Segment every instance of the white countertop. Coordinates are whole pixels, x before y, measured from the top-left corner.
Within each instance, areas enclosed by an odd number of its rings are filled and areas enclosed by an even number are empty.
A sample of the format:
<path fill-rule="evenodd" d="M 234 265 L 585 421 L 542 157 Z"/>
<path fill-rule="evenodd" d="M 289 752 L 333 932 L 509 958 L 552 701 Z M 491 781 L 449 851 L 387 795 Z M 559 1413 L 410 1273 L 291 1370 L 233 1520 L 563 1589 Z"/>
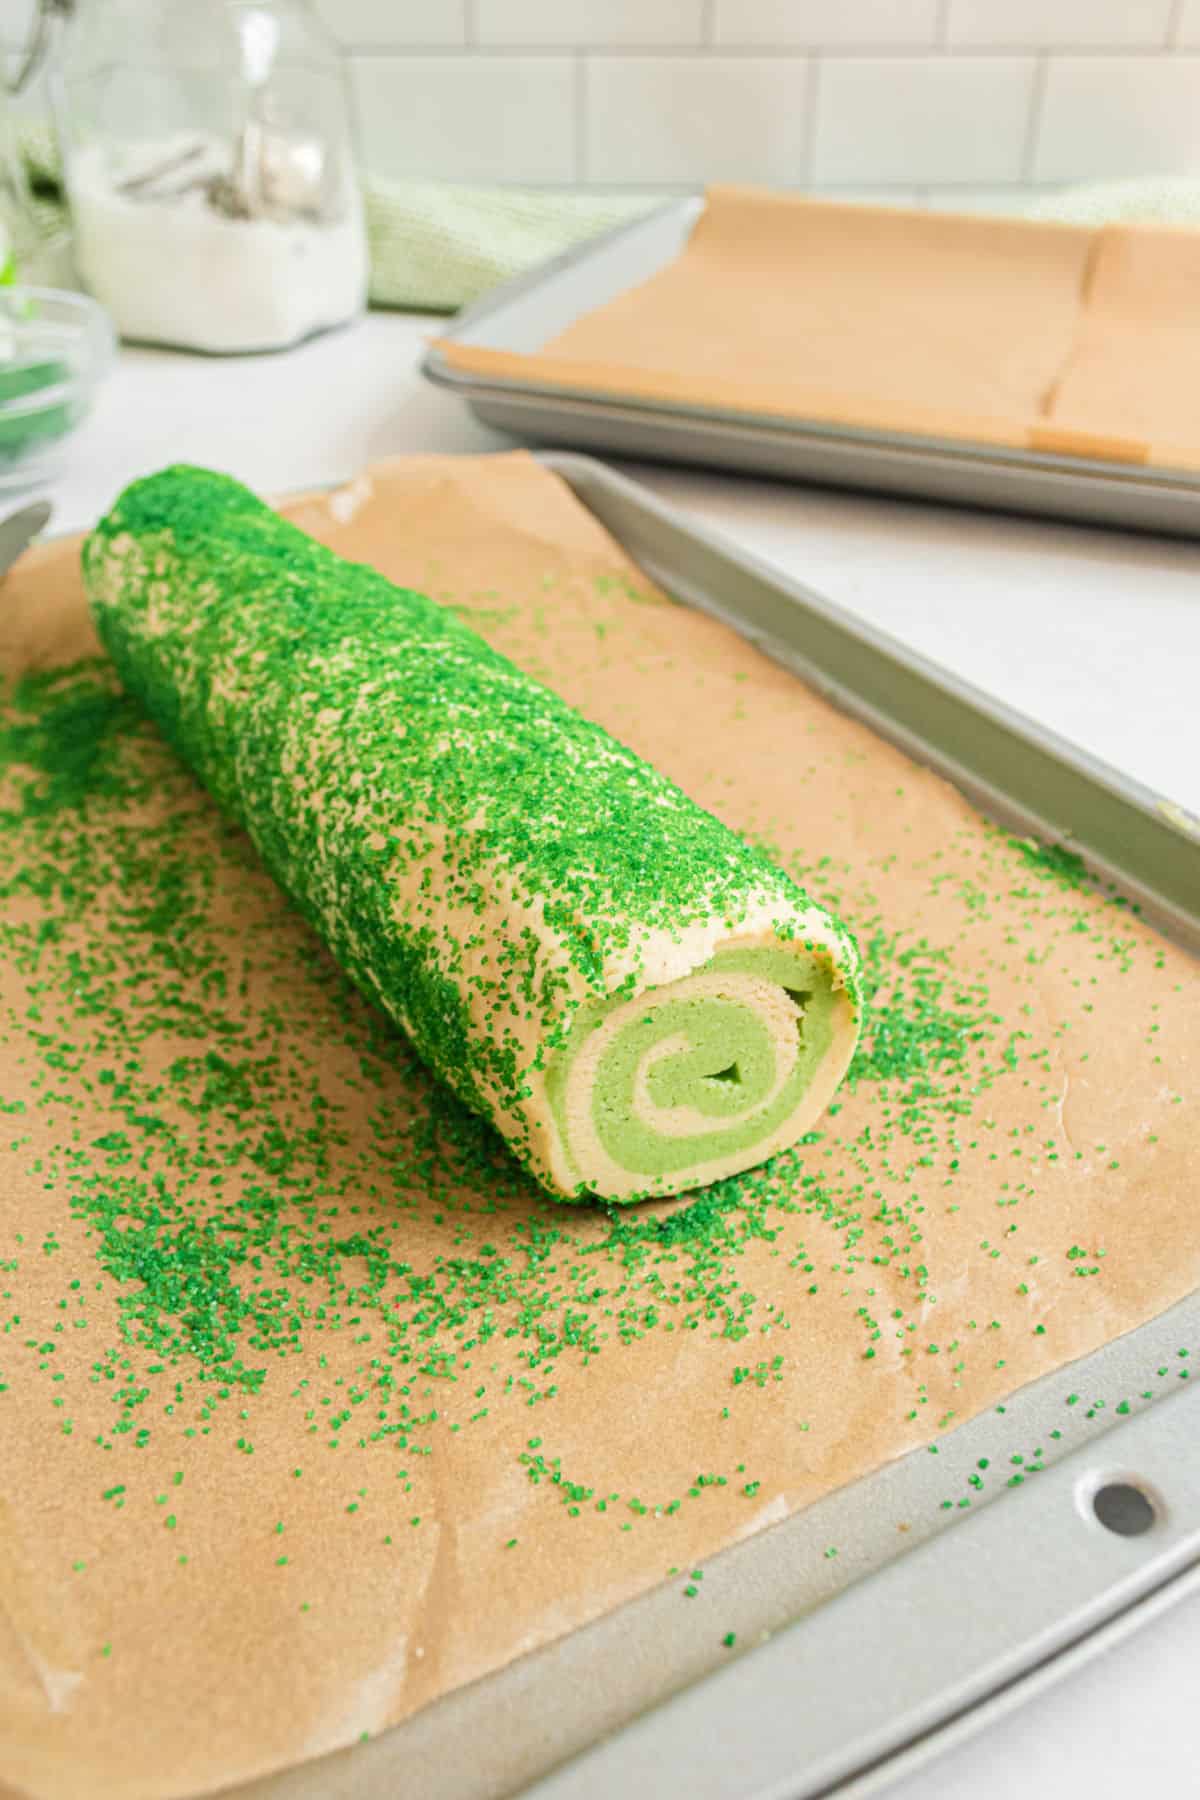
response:
<path fill-rule="evenodd" d="M 1200 813 L 1200 545 L 663 469 L 635 470 L 661 497 L 1144 783 Z M 275 493 L 347 477 L 368 458 L 414 452 L 470 452 L 505 447 L 453 398 L 423 383 L 415 367 L 431 321 L 378 313 L 359 325 L 285 355 L 221 360 L 126 349 L 52 489 L 56 530 L 88 526 L 129 479 L 176 460 L 227 469 L 261 491 Z M 1135 1791 L 1158 1800 L 1200 1793 L 1200 1711 L 1193 1692 L 1200 1663 L 1200 1598 L 1192 1601 L 891 1793 L 902 1800 L 1010 1800 L 1018 1793 L 1067 1800 L 1126 1800 Z"/>

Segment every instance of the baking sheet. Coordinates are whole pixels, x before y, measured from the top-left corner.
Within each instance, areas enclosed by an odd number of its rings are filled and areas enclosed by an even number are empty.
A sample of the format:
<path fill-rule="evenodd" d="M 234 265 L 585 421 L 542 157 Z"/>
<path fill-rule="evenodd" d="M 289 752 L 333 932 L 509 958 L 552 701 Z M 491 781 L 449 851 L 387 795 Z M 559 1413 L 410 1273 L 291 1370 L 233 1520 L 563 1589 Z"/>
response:
<path fill-rule="evenodd" d="M 1191 535 L 1200 523 L 1196 473 L 1140 461 L 1111 461 L 1096 417 L 1078 418 L 1100 442 L 1092 445 L 1038 429 L 1038 449 L 1005 447 L 1009 432 L 981 426 L 983 439 L 962 436 L 963 421 L 924 407 L 921 418 L 874 415 L 851 423 L 826 408 L 800 418 L 733 396 L 719 403 L 640 392 L 623 376 L 595 383 L 563 385 L 563 369 L 544 354 L 546 346 L 569 341 L 593 319 L 607 319 L 676 270 L 707 207 L 703 198 L 680 199 L 506 284 L 461 315 L 425 356 L 426 376 L 466 398 L 484 422 L 537 441 L 751 471 L 992 507 Z M 1082 400 L 1072 361 L 1090 365 L 1085 381 L 1096 388 L 1096 345 L 1107 330 L 1122 335 L 1119 263 L 1111 252 L 1105 265 L 1106 308 L 1063 361 L 1060 404 Z M 707 358 L 707 373 L 725 378 L 757 331 L 755 305 L 724 317 L 714 341 L 726 346 L 721 356 Z M 1192 393 L 1174 360 L 1164 354 L 1166 372 L 1111 376 L 1123 390 L 1116 402 L 1137 412 L 1145 385 L 1169 408 L 1163 392 Z M 1163 285 L 1154 340 L 1175 345 L 1188 328 L 1177 280 Z M 821 215 L 874 218 L 881 210 L 824 205 L 814 208 Z M 1125 329 L 1115 369 L 1125 368 L 1139 329 L 1135 322 Z M 982 224 L 989 254 L 991 221 L 953 220 L 970 234 Z M 1068 246 L 1081 243 L 1080 227 L 1054 227 Z M 1038 234 L 1042 228 L 1010 220 L 1005 229 Z M 927 218 L 886 209 L 884 220 Z M 962 345 L 945 366 L 961 366 Z M 909 367 L 908 357 L 895 359 L 901 373 Z"/>
<path fill-rule="evenodd" d="M 185 1437 L 202 1384 L 185 1368 L 180 1417 L 154 1409 L 150 1442 L 112 1438 L 109 1393 L 88 1378 L 98 1339 L 117 1334 L 111 1296 L 92 1299 L 87 1348 L 43 1371 L 38 1328 L 5 1398 L 29 1444 L 8 1502 L 12 1647 L 3 1678 L 5 1717 L 29 1782 L 51 1764 L 85 1793 L 184 1791 L 348 1742 L 682 1569 L 670 1598 L 720 1634 L 691 1565 L 1163 1307 L 1197 1285 L 1186 1197 L 1195 1162 L 1174 1098 L 1195 1071 L 1191 964 L 1132 920 L 980 823 L 962 801 L 712 622 L 663 605 L 567 494 L 525 458 L 399 465 L 300 514 L 330 539 L 439 594 L 735 822 L 767 838 L 866 927 L 881 905 L 902 942 L 880 951 L 882 976 L 908 991 L 883 1017 L 901 1034 L 919 1018 L 927 1060 L 861 1085 L 804 1163 L 695 1229 L 666 1206 L 619 1225 L 538 1202 L 472 1139 L 489 1179 L 463 1180 L 462 1124 L 338 984 L 245 855 L 147 736 L 130 741 L 155 778 L 134 796 L 103 788 L 89 801 L 88 838 L 116 826 L 105 808 L 131 806 L 154 862 L 125 874 L 124 904 L 176 857 L 203 882 L 205 968 L 172 973 L 184 994 L 238 957 L 256 1033 L 268 1032 L 292 1106 L 304 1080 L 304 1122 L 358 1194 L 355 1233 L 396 1234 L 406 1260 L 439 1290 L 507 1248 L 540 1274 L 504 1311 L 524 1337 L 490 1339 L 483 1398 L 441 1386 L 429 1457 L 397 1459 L 395 1436 L 328 1445 L 304 1418 L 343 1383 L 383 1400 L 366 1347 L 308 1316 L 286 1378 L 214 1406 L 208 1438 Z M 63 554 L 47 553 L 6 590 L 4 651 L 12 663 L 74 655 L 87 644 Z M 60 1186 L 54 1251 L 16 1257 L 29 1316 L 52 1328 L 71 1266 L 95 1274 L 95 1247 L 67 1217 Z M 71 934 L 39 945 L 42 1022 L 78 997 Z M 588 1344 L 589 1281 L 625 1287 L 594 1356 Z M 45 1216 L 47 1171 L 18 1166 L 15 1219 Z M 366 1300 L 364 1331 L 382 1330 L 405 1282 L 391 1266 Z M 1120 992 L 1121 1033 L 1087 1012 L 1096 975 Z M 311 1077 L 343 1107 L 332 1143 L 313 1122 Z M 87 926 L 105 944 L 125 914 L 98 888 Z M 19 969 L 20 1053 L 38 1069 L 25 968 Z M 888 1337 L 881 1291 L 919 1331 Z M 46 1155 L 62 1134 L 28 1098 Z M 1045 1147 L 1066 1109 L 1069 1156 Z M 169 1659 L 158 1627 L 165 1595 L 174 1625 Z M 65 1435 L 51 1399 L 71 1399 L 73 1431 Z M 196 1126 L 156 1099 L 177 1137 Z M 887 1248 L 896 1232 L 920 1234 L 921 1250 Z M 101 1462 L 113 1499 L 80 1475 Z M 203 1505 L 171 1501 L 175 1473 Z M 154 968 L 160 943 L 126 938 Z M 239 1127 L 222 1123 L 216 1139 L 232 1152 Z M 300 1478 L 289 1467 L 299 1438 L 308 1461 Z M 540 1366 L 510 1359 L 534 1341 Z M 986 968 L 988 1000 L 967 991 Z M 110 1096 L 87 1100 L 111 1124 Z M 445 1190 L 429 1197 L 430 1158 Z"/>
<path fill-rule="evenodd" d="M 1186 302 L 1200 273 L 1200 237 L 1180 228 L 1139 224 L 1087 227 L 995 217 L 837 204 L 753 189 L 713 187 L 681 254 L 645 281 L 574 320 L 532 352 L 516 353 L 447 338 L 440 347 L 452 367 L 590 393 L 692 405 L 905 434 L 1178 469 L 1200 466 L 1192 405 L 1200 362 Z"/>
<path fill-rule="evenodd" d="M 895 1562 L 870 1581 L 851 1589 L 741 1662 L 736 1662 L 537 1784 L 528 1800 L 601 1800 L 619 1787 L 632 1794 L 655 1794 L 665 1766 L 676 1790 L 706 1800 L 815 1800 L 818 1795 L 863 1796 L 928 1762 L 946 1742 L 997 1718 L 1085 1657 L 1129 1632 L 1131 1616 L 1156 1617 L 1170 1597 L 1196 1592 L 1200 1560 L 1200 1389 L 1122 1428 L 1118 1450 L 1126 1480 L 1134 1469 L 1142 1479 L 1136 1493 L 1155 1496 L 1155 1515 L 1143 1534 L 1106 1530 L 1097 1517 L 1092 1497 L 1113 1492 L 1114 1464 L 1094 1454 L 1067 1457 L 1037 1483 Z"/>

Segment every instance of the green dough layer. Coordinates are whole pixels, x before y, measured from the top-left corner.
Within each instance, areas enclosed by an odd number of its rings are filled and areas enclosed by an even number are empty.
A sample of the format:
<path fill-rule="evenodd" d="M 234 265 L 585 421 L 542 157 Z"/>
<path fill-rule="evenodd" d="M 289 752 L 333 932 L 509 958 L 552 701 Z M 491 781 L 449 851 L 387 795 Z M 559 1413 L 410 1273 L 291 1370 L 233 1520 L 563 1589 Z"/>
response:
<path fill-rule="evenodd" d="M 97 628 L 125 683 L 230 814 L 360 988 L 402 1026 L 429 1067 L 505 1136 L 512 1150 L 553 1194 L 629 1200 L 670 1193 L 749 1165 L 800 1136 L 845 1071 L 858 1030 L 858 955 L 847 932 L 766 859 L 626 748 L 495 651 L 450 611 L 324 549 L 227 476 L 178 467 L 132 485 L 84 544 L 84 575 Z M 670 1128 L 690 1107 L 696 1116 L 681 1137 Z M 674 1033 L 682 1043 L 665 1056 L 655 1048 Z"/>
<path fill-rule="evenodd" d="M 752 1146 L 776 1128 L 797 1105 L 830 1045 L 834 997 L 829 967 L 811 956 L 795 955 L 788 950 L 753 948 L 721 951 L 700 972 L 742 972 L 773 982 L 793 999 L 799 1052 L 794 1069 L 765 1107 L 775 1073 L 775 1059 L 767 1030 L 753 1010 L 727 999 L 656 1001 L 653 991 L 645 996 L 649 1008 L 643 1018 L 623 1031 L 604 1056 L 591 1093 L 596 1133 L 616 1163 L 636 1174 L 658 1178 Z M 721 1130 L 672 1136 L 656 1133 L 633 1115 L 632 1098 L 636 1068 L 657 1043 L 682 1035 L 688 1046 L 657 1061 L 647 1083 L 655 1103 L 665 1110 L 684 1105 L 723 1123 Z M 549 1086 L 560 1120 L 571 1050 L 559 1059 Z M 609 1002 L 576 1019 L 574 1030 L 582 1040 L 618 1003 Z"/>

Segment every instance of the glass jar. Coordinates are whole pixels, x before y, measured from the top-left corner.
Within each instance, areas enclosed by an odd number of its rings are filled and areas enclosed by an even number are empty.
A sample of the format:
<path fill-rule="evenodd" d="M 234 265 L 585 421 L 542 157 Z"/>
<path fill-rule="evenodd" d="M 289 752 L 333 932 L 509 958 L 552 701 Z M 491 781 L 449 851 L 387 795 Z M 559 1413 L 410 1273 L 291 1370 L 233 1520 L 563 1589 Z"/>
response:
<path fill-rule="evenodd" d="M 219 353 L 278 349 L 357 316 L 366 302 L 367 256 L 361 200 L 355 177 L 342 65 L 336 48 L 304 0 L 75 0 L 55 79 L 56 108 L 80 277 L 129 339 Z"/>

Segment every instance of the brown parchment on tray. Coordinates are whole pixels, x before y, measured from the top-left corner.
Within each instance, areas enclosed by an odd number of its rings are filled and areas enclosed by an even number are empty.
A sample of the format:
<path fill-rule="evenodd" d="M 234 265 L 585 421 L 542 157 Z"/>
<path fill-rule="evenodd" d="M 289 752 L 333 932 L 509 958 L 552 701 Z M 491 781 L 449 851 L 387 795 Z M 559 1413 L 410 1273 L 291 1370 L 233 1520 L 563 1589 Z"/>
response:
<path fill-rule="evenodd" d="M 455 368 L 575 391 L 1135 464 L 1200 468 L 1200 232 L 1168 226 L 1127 224 L 1099 227 L 833 203 L 748 188 L 714 187 L 682 253 L 651 278 L 585 314 L 535 352 L 521 353 L 443 339 L 440 353 Z"/>
<path fill-rule="evenodd" d="M 1008 840 L 947 786 L 847 719 L 724 627 L 658 595 L 554 475 L 517 456 L 395 462 L 290 513 L 334 548 L 431 592 L 838 905 L 861 936 L 874 1002 L 856 1077 L 812 1139 L 768 1168 L 683 1201 L 621 1213 L 559 1206 L 531 1189 L 487 1131 L 429 1082 L 402 1040 L 357 998 L 227 824 L 118 690 L 86 623 L 72 543 L 31 553 L 6 582 L 0 606 L 0 1168 L 0 1775 L 14 1790 L 77 1800 L 193 1794 L 352 1743 L 758 1531 L 1168 1307 L 1200 1282 L 1199 1149 L 1184 1103 L 1200 1073 L 1196 968 L 1124 909 L 1082 887 L 1069 861 Z"/>

